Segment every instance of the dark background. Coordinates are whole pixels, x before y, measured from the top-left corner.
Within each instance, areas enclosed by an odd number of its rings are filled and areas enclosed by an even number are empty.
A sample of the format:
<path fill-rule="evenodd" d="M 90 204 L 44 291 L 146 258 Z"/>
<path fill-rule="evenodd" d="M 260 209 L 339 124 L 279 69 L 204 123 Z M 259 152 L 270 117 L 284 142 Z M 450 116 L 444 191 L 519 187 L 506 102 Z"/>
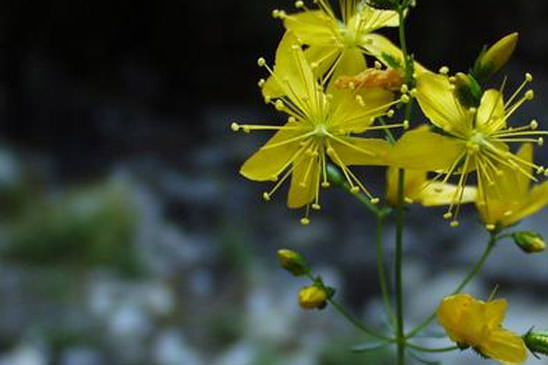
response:
<path fill-rule="evenodd" d="M 264 104 L 255 83 L 265 75 L 255 62 L 262 55 L 271 61 L 284 28 L 270 15 L 273 8 L 293 9 L 292 1 L 191 1 L 138 3 L 134 1 L 0 1 L 0 175 L 2 270 L 0 277 L 0 365 L 31 353 L 44 363 L 80 364 L 214 364 L 218 365 L 273 364 L 365 364 L 367 357 L 348 356 L 346 348 L 364 339 L 332 312 L 303 313 L 296 308 L 295 293 L 304 282 L 293 279 L 276 267 L 274 251 L 285 246 L 302 250 L 339 290 L 340 298 L 359 314 L 373 319 L 379 308 L 373 242 L 374 222 L 344 192 L 329 192 L 325 211 L 315 216 L 310 229 L 298 226 L 299 213 L 290 212 L 283 206 L 283 192 L 274 204 L 263 204 L 258 197 L 265 187 L 237 176 L 238 167 L 266 137 L 234 135 L 228 129 L 233 119 L 251 122 L 279 117 Z M 544 0 L 496 1 L 419 0 L 408 21 L 409 47 L 421 63 L 434 70 L 447 64 L 453 71 L 468 70 L 483 46 L 517 30 L 521 40 L 509 67 L 510 85 L 519 85 L 525 72 L 534 73 L 537 99 L 524 108 L 523 120 L 536 116 L 542 124 L 547 118 L 548 3 Z M 486 237 L 470 208 L 460 230 L 449 230 L 440 216 L 441 209 L 411 211 L 406 241 L 409 320 L 421 319 L 447 294 L 481 251 Z M 484 279 L 470 289 L 484 298 L 498 282 L 503 296 L 514 298 L 514 330 L 525 331 L 532 325 L 547 326 L 545 313 L 548 267 L 545 256 L 527 257 L 507 243 L 486 268 Z M 87 197 L 105 209 L 74 222 L 70 219 Z M 166 296 L 172 300 L 165 313 L 148 312 L 148 300 L 164 303 Z M 97 315 L 94 304 L 115 292 L 112 308 Z M 370 179 L 377 192 L 382 192 L 383 169 L 374 169 Z M 546 213 L 525 223 L 537 229 L 545 229 Z M 395 30 L 385 29 L 380 32 L 395 40 Z M 120 236 L 127 240 L 127 248 L 119 248 Z M 371 361 L 391 363 L 385 356 Z"/>

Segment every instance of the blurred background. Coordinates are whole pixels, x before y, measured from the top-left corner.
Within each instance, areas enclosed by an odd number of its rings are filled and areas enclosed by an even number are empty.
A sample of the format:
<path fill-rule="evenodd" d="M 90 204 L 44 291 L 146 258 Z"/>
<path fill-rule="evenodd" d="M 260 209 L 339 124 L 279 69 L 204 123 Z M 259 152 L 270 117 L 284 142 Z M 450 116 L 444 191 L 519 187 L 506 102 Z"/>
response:
<path fill-rule="evenodd" d="M 282 119 L 264 104 L 255 83 L 266 74 L 255 65 L 259 55 L 271 60 L 283 29 L 270 15 L 273 8 L 293 9 L 291 0 L 255 0 L 159 2 L 56 0 L 38 2 L 8 0 L 0 2 L 0 250 L 0 365 L 92 365 L 96 364 L 221 365 L 316 365 L 392 364 L 391 348 L 368 354 L 351 354 L 348 348 L 368 340 L 330 309 L 303 313 L 296 304 L 296 293 L 308 282 L 292 277 L 277 266 L 275 250 L 285 247 L 301 251 L 352 312 L 373 324 L 382 326 L 375 260 L 373 219 L 353 198 L 336 189 L 325 193 L 325 209 L 305 228 L 297 223 L 301 213 L 286 210 L 282 192 L 269 205 L 259 199 L 266 186 L 248 181 L 238 175 L 239 165 L 266 140 L 267 135 L 232 135 L 228 126 L 234 120 L 253 122 Z M 513 89 L 528 71 L 535 76 L 536 99 L 523 108 L 522 121 L 535 117 L 546 126 L 548 91 L 548 4 L 545 0 L 476 2 L 421 0 L 409 18 L 409 43 L 418 60 L 434 70 L 447 64 L 452 70 L 467 70 L 482 47 L 515 30 L 522 36 L 514 58 L 506 69 Z M 470 208 L 459 230 L 450 229 L 437 209 L 411 208 L 405 240 L 406 309 L 410 327 L 435 310 L 440 298 L 451 291 L 484 248 L 488 237 Z M 467 291 L 485 299 L 497 283 L 499 296 L 510 299 L 507 327 L 522 334 L 532 326 L 548 329 L 548 255 L 525 256 L 510 242 L 505 242 L 493 253 L 482 275 Z M 468 351 L 464 355 L 422 356 L 430 360 L 444 359 L 443 364 L 487 363 Z M 369 186 L 381 196 L 384 188 L 384 169 L 365 169 Z M 545 211 L 522 224 L 548 234 Z M 387 224 L 385 237 L 388 256 L 392 251 L 392 227 Z M 445 345 L 443 340 L 424 340 L 424 345 Z M 546 164 L 548 156 L 539 153 L 538 160 Z M 394 31 L 381 32 L 394 39 Z M 532 359 L 531 364 L 548 364 Z"/>

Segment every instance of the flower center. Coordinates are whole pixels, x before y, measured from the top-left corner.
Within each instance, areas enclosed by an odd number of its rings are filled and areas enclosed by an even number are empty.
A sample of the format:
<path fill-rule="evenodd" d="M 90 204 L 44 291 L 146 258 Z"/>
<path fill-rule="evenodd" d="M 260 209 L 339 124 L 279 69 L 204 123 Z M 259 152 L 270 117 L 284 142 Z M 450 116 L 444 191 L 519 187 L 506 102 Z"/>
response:
<path fill-rule="evenodd" d="M 326 125 L 322 123 L 317 125 L 314 130 L 314 135 L 321 138 L 326 137 L 330 134 L 329 133 Z"/>
<path fill-rule="evenodd" d="M 480 151 L 481 147 L 485 144 L 486 140 L 486 136 L 481 132 L 474 130 L 467 143 L 467 147 L 468 151 L 472 153 L 476 153 Z"/>

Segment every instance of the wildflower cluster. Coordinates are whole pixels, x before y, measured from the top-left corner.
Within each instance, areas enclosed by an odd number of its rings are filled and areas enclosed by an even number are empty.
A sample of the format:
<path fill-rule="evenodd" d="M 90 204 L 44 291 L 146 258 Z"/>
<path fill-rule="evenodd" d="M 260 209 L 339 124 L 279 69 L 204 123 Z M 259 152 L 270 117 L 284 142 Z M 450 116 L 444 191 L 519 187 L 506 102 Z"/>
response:
<path fill-rule="evenodd" d="M 528 334 L 521 338 L 501 326 L 507 305 L 505 300 L 478 301 L 468 294 L 458 294 L 479 270 L 496 244 L 506 238 L 513 238 L 518 247 L 527 253 L 543 252 L 546 246 L 541 236 L 534 232 L 505 232 L 511 227 L 548 205 L 548 182 L 539 182 L 548 172 L 543 166 L 534 162 L 534 146 L 543 146 L 546 133 L 536 119 L 515 125 L 511 122 L 524 104 L 534 99 L 535 93 L 529 87 L 534 77 L 527 72 L 522 84 L 509 96 L 506 89 L 507 79 L 491 84 L 492 80 L 510 60 L 518 42 L 517 32 L 506 36 L 492 46 L 483 50 L 468 72 L 451 73 L 446 66 L 435 72 L 426 68 L 409 53 L 405 36 L 405 22 L 416 2 L 409 0 L 340 0 L 337 8 L 327 0 L 315 0 L 311 3 L 295 1 L 296 11 L 274 10 L 272 16 L 282 21 L 286 31 L 277 48 L 273 66 L 262 57 L 256 63 L 267 72 L 258 84 L 265 101 L 283 115 L 280 123 L 252 124 L 233 122 L 230 128 L 235 132 L 274 131 L 273 137 L 243 164 L 239 172 L 248 179 L 273 184 L 263 195 L 263 199 L 270 202 L 287 181 L 289 185 L 287 204 L 289 208 L 302 209 L 301 224 L 311 224 L 311 211 L 321 210 L 320 190 L 340 185 L 359 198 L 378 219 L 379 226 L 396 211 L 396 238 L 395 299 L 388 293 L 383 265 L 381 229 L 377 237 L 378 269 L 386 312 L 394 324 L 394 336 L 379 334 L 359 324 L 360 329 L 398 347 L 398 363 L 403 364 L 406 352 L 428 350 L 409 341 L 436 317 L 436 313 L 407 334 L 404 330 L 401 282 L 402 238 L 405 204 L 419 203 L 424 206 L 448 206 L 444 216 L 452 227 L 458 227 L 462 204 L 473 203 L 490 237 L 485 253 L 469 275 L 453 294 L 442 300 L 437 317 L 449 336 L 457 345 L 446 350 L 472 348 L 485 357 L 508 362 L 525 361 L 527 345 L 539 354 L 540 335 Z M 279 250 L 278 255 L 281 265 L 293 275 L 311 278 L 312 284 L 299 292 L 299 303 L 304 309 L 321 308 L 333 302 L 334 290 L 325 286 L 321 277 L 314 277 L 302 255 L 290 250 Z M 351 166 L 387 166 L 387 186 L 384 198 L 370 190 Z M 384 28 L 399 28 L 399 47 L 379 32 Z M 417 103 L 425 118 L 413 117 L 412 110 Z M 355 324 L 359 322 L 336 304 L 335 308 Z M 399 114 L 401 122 L 392 122 Z"/>

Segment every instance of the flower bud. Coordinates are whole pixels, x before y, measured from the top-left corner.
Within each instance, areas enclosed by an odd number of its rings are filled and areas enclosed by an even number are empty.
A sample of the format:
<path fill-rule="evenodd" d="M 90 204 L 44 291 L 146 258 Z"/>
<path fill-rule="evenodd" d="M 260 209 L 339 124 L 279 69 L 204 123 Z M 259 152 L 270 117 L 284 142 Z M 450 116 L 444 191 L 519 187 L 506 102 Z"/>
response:
<path fill-rule="evenodd" d="M 488 50 L 481 54 L 476 63 L 474 70 L 475 75 L 481 79 L 486 79 L 498 72 L 506 65 L 513 53 L 516 47 L 519 37 L 518 33 L 513 33 L 501 39 L 488 49 Z"/>
<path fill-rule="evenodd" d="M 534 354 L 541 354 L 548 355 L 548 331 L 538 331 L 530 330 L 527 334 L 522 337 L 528 349 Z"/>
<path fill-rule="evenodd" d="M 294 251 L 286 249 L 278 250 L 277 255 L 281 266 L 295 276 L 302 276 L 308 272 L 308 268 L 304 259 L 300 254 Z"/>
<path fill-rule="evenodd" d="M 467 108 L 478 107 L 481 101 L 482 93 L 481 87 L 475 79 L 475 78 L 469 75 L 462 73 L 457 73 L 452 81 L 455 88 L 455 94 L 463 106 Z"/>
<path fill-rule="evenodd" d="M 327 171 L 328 179 L 333 185 L 338 186 L 343 186 L 345 182 L 345 180 L 340 171 L 338 168 L 330 164 L 327 167 Z"/>
<path fill-rule="evenodd" d="M 514 241 L 518 247 L 527 253 L 536 253 L 543 252 L 546 248 L 546 244 L 542 236 L 536 232 L 525 231 L 521 232 L 517 232 L 513 234 Z"/>
<path fill-rule="evenodd" d="M 328 296 L 326 289 L 317 285 L 312 285 L 314 286 L 305 287 L 301 289 L 298 296 L 299 304 L 303 309 L 321 309 L 325 308 L 327 302 Z"/>

